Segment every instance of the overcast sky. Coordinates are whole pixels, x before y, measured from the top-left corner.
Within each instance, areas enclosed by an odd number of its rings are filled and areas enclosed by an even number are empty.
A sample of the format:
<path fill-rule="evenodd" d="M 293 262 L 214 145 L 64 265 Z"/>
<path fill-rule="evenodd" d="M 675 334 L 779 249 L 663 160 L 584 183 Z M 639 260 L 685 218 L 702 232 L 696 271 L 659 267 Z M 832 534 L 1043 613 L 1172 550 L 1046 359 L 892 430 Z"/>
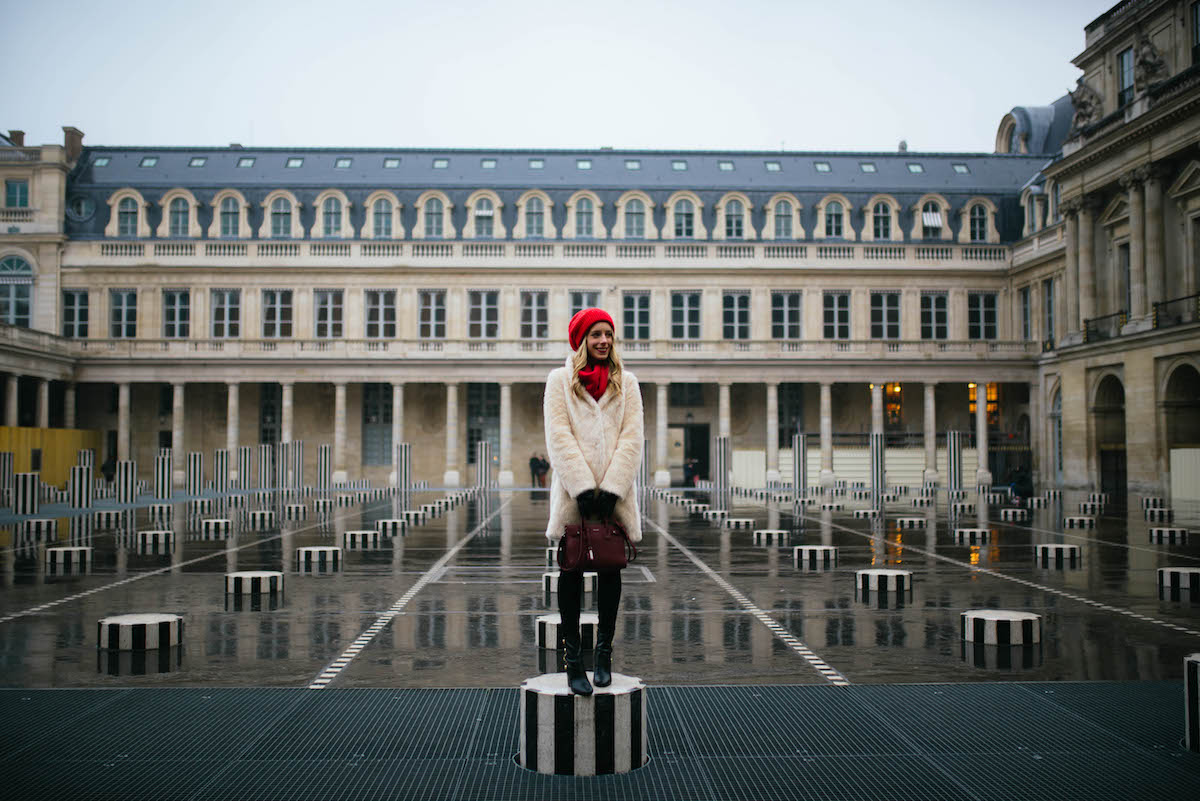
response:
<path fill-rule="evenodd" d="M 0 95 L 0 128 L 26 130 L 28 144 L 61 142 L 63 124 L 82 128 L 86 144 L 129 145 L 454 147 L 859 150 L 893 150 L 902 138 L 916 151 L 992 151 L 998 122 L 1015 105 L 1046 105 L 1072 88 L 1079 73 L 1069 61 L 1083 49 L 1083 27 L 1115 3 L 1091 0 L 921 1 L 653 0 L 475 2 L 388 0 L 245 0 L 92 2 L 0 0 L 0 51 L 5 54 L 6 76 Z"/>

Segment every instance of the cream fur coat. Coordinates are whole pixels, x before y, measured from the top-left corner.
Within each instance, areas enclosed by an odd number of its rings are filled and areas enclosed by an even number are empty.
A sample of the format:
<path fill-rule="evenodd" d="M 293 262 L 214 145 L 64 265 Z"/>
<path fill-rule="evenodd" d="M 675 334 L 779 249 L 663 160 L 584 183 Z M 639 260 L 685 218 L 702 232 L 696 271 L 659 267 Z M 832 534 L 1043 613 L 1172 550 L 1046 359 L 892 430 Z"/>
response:
<path fill-rule="evenodd" d="M 614 516 L 625 528 L 631 541 L 638 542 L 642 537 L 638 502 L 633 487 L 642 457 L 644 424 L 642 399 L 638 382 L 633 374 L 626 370 L 621 373 L 621 393 L 609 389 L 598 402 L 589 395 L 580 400 L 571 390 L 571 356 L 564 366 L 553 370 L 547 378 L 544 400 L 544 419 L 548 458 L 553 471 L 550 493 L 550 511 L 546 537 L 555 542 L 561 538 L 564 525 L 580 523 L 580 515 L 574 498 L 588 489 L 604 490 L 619 496 Z"/>

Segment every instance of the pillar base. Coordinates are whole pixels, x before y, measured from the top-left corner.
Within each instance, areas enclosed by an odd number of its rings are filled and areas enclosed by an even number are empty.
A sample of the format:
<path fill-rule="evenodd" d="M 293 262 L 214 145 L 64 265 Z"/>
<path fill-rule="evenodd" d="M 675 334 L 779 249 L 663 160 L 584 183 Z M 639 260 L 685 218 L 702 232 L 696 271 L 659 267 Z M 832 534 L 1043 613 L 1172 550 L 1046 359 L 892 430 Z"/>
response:
<path fill-rule="evenodd" d="M 458 470 L 446 470 L 443 475 L 443 487 L 454 487 L 456 488 L 460 486 L 460 475 Z"/>
<path fill-rule="evenodd" d="M 1130 334 L 1137 333 L 1153 329 L 1153 318 L 1149 315 L 1130 319 L 1120 330 L 1122 336 Z"/>
<path fill-rule="evenodd" d="M 657 487 L 670 487 L 670 472 L 666 470 L 659 470 L 654 472 L 654 485 Z"/>
<path fill-rule="evenodd" d="M 927 469 L 923 471 L 923 482 L 939 482 L 940 478 L 937 469 Z"/>
<path fill-rule="evenodd" d="M 515 483 L 514 473 L 510 470 L 501 470 L 498 475 L 498 486 L 505 487 L 513 487 Z"/>
<path fill-rule="evenodd" d="M 831 470 L 822 469 L 819 478 L 819 483 L 821 487 L 833 487 L 835 483 L 835 473 Z"/>
<path fill-rule="evenodd" d="M 1083 336 L 1081 331 L 1072 331 L 1063 335 L 1057 344 L 1059 348 L 1082 344 L 1083 342 Z"/>
<path fill-rule="evenodd" d="M 348 480 L 348 474 L 346 470 L 336 470 L 332 472 L 331 479 L 332 483 L 337 484 L 345 484 Z"/>

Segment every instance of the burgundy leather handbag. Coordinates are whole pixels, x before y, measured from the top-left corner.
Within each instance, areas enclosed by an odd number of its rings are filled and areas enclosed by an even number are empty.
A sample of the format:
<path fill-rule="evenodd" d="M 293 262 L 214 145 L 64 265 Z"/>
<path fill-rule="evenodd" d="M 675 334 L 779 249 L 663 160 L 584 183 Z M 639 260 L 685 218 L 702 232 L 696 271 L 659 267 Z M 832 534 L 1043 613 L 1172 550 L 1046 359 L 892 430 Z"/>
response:
<path fill-rule="evenodd" d="M 637 548 L 629 539 L 624 527 L 615 521 L 601 522 L 584 522 L 578 525 L 565 525 L 563 537 L 559 541 L 557 558 L 560 569 L 564 571 L 608 571 L 622 569 L 637 558 Z"/>

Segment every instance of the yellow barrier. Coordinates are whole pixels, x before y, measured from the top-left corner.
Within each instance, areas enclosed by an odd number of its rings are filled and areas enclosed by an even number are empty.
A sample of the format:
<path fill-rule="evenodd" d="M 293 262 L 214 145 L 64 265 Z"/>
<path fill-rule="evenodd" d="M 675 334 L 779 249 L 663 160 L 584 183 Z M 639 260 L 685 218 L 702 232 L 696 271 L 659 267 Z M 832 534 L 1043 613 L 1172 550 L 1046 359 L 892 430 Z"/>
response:
<path fill-rule="evenodd" d="M 32 455 L 35 450 L 41 449 L 41 481 L 59 487 L 65 487 L 69 477 L 69 468 L 76 464 L 78 451 L 84 448 L 91 448 L 95 451 L 97 472 L 103 459 L 102 448 L 102 433 L 98 431 L 75 429 L 50 429 L 0 426 L 0 451 L 14 452 L 14 472 L 32 472 Z"/>

